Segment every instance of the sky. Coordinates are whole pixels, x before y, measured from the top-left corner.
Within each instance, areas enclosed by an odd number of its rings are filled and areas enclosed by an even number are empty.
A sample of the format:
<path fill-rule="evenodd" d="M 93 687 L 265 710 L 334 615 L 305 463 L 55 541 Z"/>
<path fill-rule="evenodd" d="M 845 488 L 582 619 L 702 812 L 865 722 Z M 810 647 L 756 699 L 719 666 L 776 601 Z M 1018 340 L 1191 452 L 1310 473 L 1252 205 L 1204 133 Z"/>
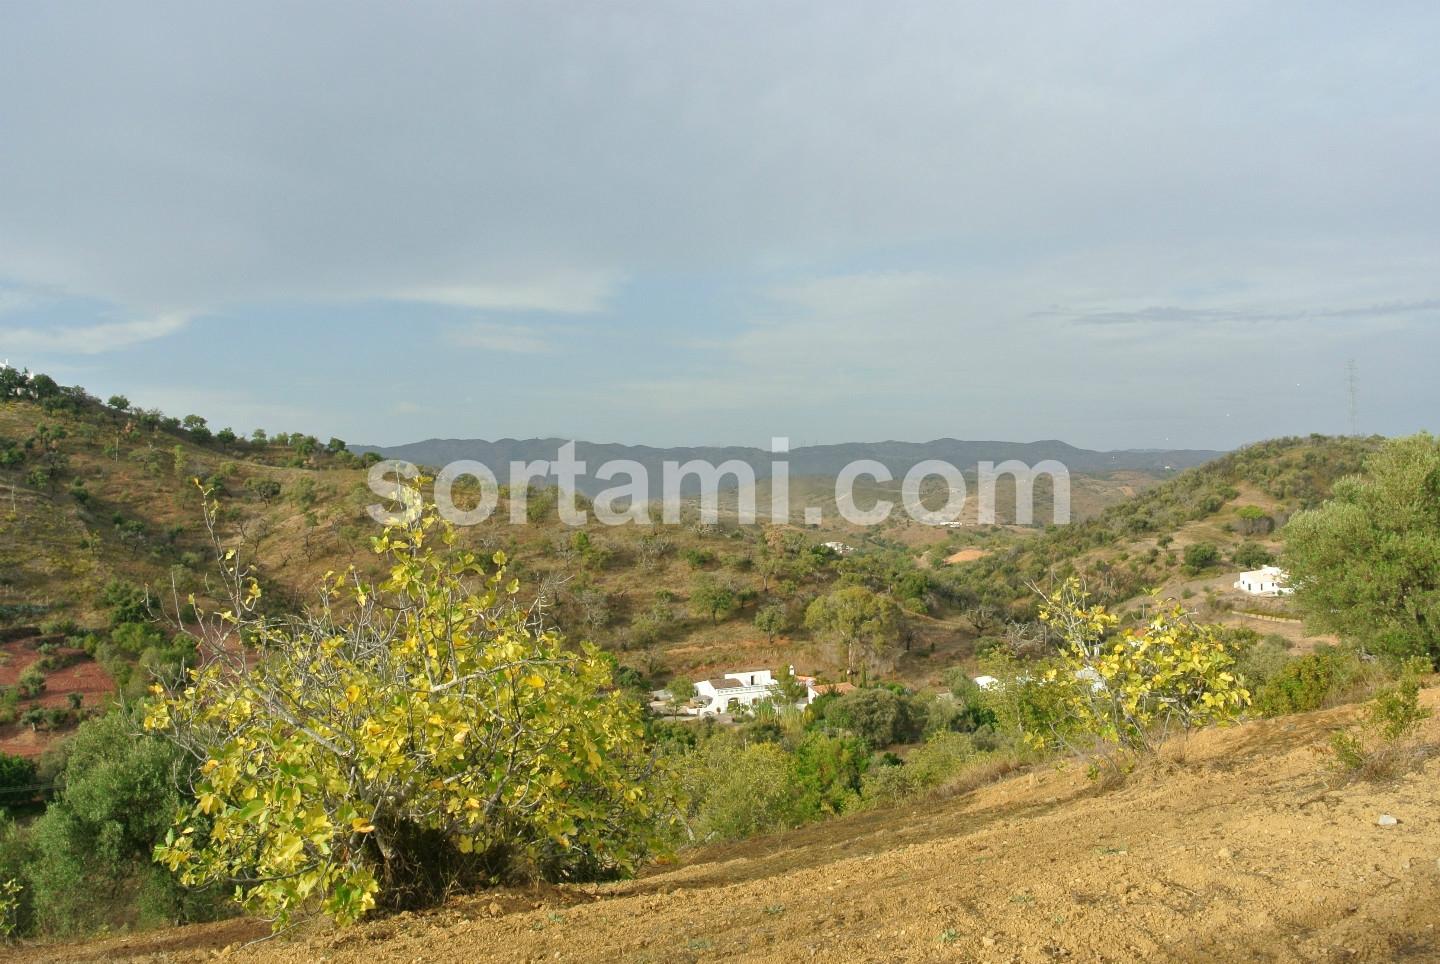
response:
<path fill-rule="evenodd" d="M 1440 415 L 1440 4 L 1236 3 L 681 2 L 53 4 L 0 0 L 0 360 L 211 424 L 394 444 L 431 437 L 561 437 L 660 445 L 958 439 L 1064 440 L 1090 448 L 1227 447 L 1284 434 L 1437 430 Z M 1357 370 L 1353 424 L 1347 365 Z"/>

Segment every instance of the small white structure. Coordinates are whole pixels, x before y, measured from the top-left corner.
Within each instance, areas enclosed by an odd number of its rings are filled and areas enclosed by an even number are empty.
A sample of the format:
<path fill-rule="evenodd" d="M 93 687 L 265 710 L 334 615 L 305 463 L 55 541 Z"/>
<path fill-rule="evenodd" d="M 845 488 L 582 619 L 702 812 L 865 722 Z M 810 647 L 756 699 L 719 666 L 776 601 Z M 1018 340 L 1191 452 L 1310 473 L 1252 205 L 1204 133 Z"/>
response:
<path fill-rule="evenodd" d="M 991 690 L 1000 685 L 1000 681 L 995 677 L 987 675 L 984 675 L 973 678 L 973 682 L 983 691 Z"/>
<path fill-rule="evenodd" d="M 839 541 L 830 541 L 823 543 L 823 546 L 839 555 L 847 555 L 854 552 L 854 547 Z"/>
<path fill-rule="evenodd" d="M 1239 578 L 1234 584 L 1235 589 L 1257 596 L 1275 597 L 1292 594 L 1294 590 L 1288 584 L 1288 574 L 1281 568 L 1268 564 L 1260 569 L 1241 573 Z"/>

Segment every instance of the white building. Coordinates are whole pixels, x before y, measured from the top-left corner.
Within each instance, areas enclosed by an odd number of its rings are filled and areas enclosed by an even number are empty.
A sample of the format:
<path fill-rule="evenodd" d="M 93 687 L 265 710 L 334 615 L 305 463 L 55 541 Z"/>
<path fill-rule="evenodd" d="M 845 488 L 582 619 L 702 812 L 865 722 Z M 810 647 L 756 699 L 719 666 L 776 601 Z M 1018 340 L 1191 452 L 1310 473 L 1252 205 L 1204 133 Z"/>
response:
<path fill-rule="evenodd" d="M 770 670 L 762 669 L 728 673 L 723 676 L 697 681 L 695 685 L 695 696 L 685 711 L 692 715 L 703 716 L 717 716 L 773 698 L 776 681 Z"/>
<path fill-rule="evenodd" d="M 1273 597 L 1292 594 L 1294 590 L 1288 584 L 1288 574 L 1281 568 L 1268 564 L 1260 569 L 1241 573 L 1239 578 L 1234 584 L 1234 588 L 1252 595 Z"/>
<path fill-rule="evenodd" d="M 823 542 L 823 546 L 839 555 L 847 555 L 854 552 L 854 548 L 843 542 L 836 541 Z"/>

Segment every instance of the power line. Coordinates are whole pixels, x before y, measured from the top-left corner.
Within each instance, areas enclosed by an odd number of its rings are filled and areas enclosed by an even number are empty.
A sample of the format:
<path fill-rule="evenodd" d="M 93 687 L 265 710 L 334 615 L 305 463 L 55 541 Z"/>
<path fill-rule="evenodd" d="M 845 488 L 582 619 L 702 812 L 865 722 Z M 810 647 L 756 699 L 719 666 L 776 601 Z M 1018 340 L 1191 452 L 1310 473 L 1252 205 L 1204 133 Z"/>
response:
<path fill-rule="evenodd" d="M 1350 435 L 1359 437 L 1358 420 L 1358 367 L 1355 359 L 1351 358 L 1347 364 L 1348 387 L 1349 393 Z"/>

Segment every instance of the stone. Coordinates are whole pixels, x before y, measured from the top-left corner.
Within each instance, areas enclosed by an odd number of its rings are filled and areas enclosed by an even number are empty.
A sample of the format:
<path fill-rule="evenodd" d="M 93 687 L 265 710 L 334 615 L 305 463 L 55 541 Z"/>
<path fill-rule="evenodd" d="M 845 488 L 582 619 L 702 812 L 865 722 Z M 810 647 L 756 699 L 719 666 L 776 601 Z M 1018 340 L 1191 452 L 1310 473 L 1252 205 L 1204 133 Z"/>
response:
<path fill-rule="evenodd" d="M 1398 825 L 1399 819 L 1389 814 L 1382 814 L 1377 821 L 1377 824 L 1382 827 L 1392 827 Z"/>

